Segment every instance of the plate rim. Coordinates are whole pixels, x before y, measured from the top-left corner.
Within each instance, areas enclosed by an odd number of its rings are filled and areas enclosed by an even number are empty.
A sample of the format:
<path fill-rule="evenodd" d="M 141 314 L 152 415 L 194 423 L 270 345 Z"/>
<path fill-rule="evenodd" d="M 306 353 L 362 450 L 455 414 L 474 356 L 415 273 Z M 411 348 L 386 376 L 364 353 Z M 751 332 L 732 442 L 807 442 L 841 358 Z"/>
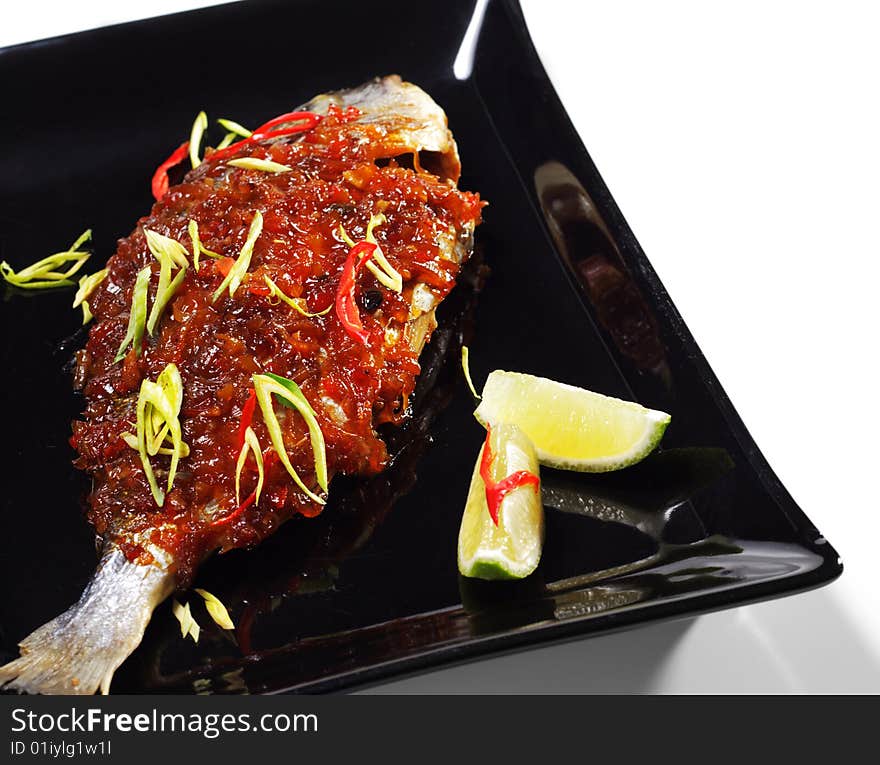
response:
<path fill-rule="evenodd" d="M 808 547 L 809 537 L 821 534 L 784 486 L 749 432 L 632 231 L 573 124 L 546 71 L 533 42 L 518 0 L 488 0 L 488 6 L 502 6 L 517 35 L 515 43 L 537 76 L 547 100 L 545 107 L 553 111 L 566 128 L 559 154 L 577 159 L 579 169 L 587 168 L 593 185 L 601 191 L 601 204 L 614 215 L 607 223 L 617 239 L 627 245 L 627 255 L 636 259 L 640 281 L 649 288 L 651 303 L 664 315 L 695 368 L 700 379 L 725 420 L 728 431 L 735 438 L 759 481 L 802 539 L 793 543 L 822 558 L 822 563 L 812 569 L 757 582 L 748 582 L 725 589 L 693 593 L 674 601 L 655 601 L 569 620 L 464 640 L 456 644 L 436 645 L 408 656 L 400 656 L 312 681 L 265 689 L 265 694 L 339 691 L 356 686 L 365 690 L 392 678 L 396 679 L 442 666 L 453 666 L 491 656 L 505 655 L 533 647 L 544 646 L 632 629 L 642 624 L 682 619 L 808 591 L 824 586 L 841 575 L 844 562 L 828 540 Z M 6 55 L 46 53 L 72 39 L 85 40 L 166 21 L 170 16 L 159 16 L 1 47 L 0 64 Z M 244 3 L 221 3 L 169 15 L 193 17 L 208 13 L 241 12 Z M 513 153 L 508 152 L 510 161 L 525 187 L 529 188 Z M 534 210 L 551 246 L 556 249 L 539 209 Z M 276 0 L 259 0 L 259 6 L 284 6 Z M 530 205 L 535 206 L 533 195 L 526 193 Z M 475 4 L 473 0 L 458 0 L 463 4 Z"/>

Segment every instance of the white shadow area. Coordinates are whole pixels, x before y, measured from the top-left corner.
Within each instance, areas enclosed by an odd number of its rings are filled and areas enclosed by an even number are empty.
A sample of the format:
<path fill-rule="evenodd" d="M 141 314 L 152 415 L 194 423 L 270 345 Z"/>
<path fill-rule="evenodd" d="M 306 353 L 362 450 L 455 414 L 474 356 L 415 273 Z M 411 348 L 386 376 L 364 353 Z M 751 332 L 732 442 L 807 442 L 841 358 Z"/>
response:
<path fill-rule="evenodd" d="M 429 694 L 630 693 L 701 694 L 808 693 L 880 693 L 880 657 L 871 643 L 863 640 L 836 600 L 834 584 L 816 591 L 693 618 L 653 624 L 621 632 L 508 654 L 412 676 L 364 689 L 366 694 Z"/>
<path fill-rule="evenodd" d="M 652 681 L 655 685 L 644 690 L 662 689 L 664 693 L 821 693 L 847 694 L 880 692 L 880 656 L 873 641 L 866 640 L 862 631 L 854 624 L 837 596 L 838 587 L 834 584 L 816 591 L 701 617 L 669 654 Z"/>
<path fill-rule="evenodd" d="M 605 693 L 646 691 L 653 685 L 653 677 L 693 625 L 694 620 L 686 619 L 657 624 L 604 636 L 584 639 L 488 658 L 371 687 L 361 693 L 374 694 L 513 694 L 546 693 L 566 694 L 590 692 Z"/>
<path fill-rule="evenodd" d="M 880 693 L 880 655 L 875 641 L 869 640 L 853 621 L 838 597 L 840 589 L 836 583 L 819 590 L 703 617 L 675 648 L 655 678 L 666 693 Z"/>

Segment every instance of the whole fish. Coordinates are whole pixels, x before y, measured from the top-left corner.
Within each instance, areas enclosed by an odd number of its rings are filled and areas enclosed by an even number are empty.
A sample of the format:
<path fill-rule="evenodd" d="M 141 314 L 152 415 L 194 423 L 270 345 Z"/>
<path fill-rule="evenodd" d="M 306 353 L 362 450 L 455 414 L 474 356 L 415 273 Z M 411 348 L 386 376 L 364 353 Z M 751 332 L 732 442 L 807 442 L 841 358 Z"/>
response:
<path fill-rule="evenodd" d="M 95 322 L 76 360 L 75 381 L 88 402 L 82 418 L 72 424 L 76 463 L 93 478 L 87 516 L 104 542 L 97 570 L 78 602 L 20 642 L 21 656 L 0 668 L 0 686 L 28 693 L 89 694 L 108 691 L 114 672 L 139 644 L 154 608 L 176 589 L 188 587 L 200 562 L 216 551 L 256 545 L 292 516 L 320 514 L 334 473 L 374 475 L 386 467 L 389 453 L 376 428 L 405 421 L 419 368 L 418 356 L 436 326 L 435 309 L 452 288 L 461 265 L 469 256 L 483 204 L 478 195 L 458 190 L 459 155 L 442 109 L 419 87 L 389 75 L 351 89 L 320 95 L 226 147 L 207 151 L 178 184 L 168 186 L 160 168 L 153 185 L 158 201 L 108 261 L 106 278 L 88 298 Z"/>

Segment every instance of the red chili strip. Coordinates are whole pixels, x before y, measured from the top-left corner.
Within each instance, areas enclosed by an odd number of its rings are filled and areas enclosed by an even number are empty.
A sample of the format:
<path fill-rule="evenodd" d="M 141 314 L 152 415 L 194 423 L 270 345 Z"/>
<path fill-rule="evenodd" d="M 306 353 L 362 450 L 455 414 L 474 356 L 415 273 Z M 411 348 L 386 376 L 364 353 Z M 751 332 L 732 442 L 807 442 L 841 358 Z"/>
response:
<path fill-rule="evenodd" d="M 256 499 L 256 490 L 254 490 L 232 513 L 218 520 L 211 522 L 210 526 L 219 526 L 230 522 L 243 513 Z"/>
<path fill-rule="evenodd" d="M 240 421 L 237 451 L 240 453 L 245 443 L 245 435 L 247 430 L 251 425 L 257 401 L 255 390 L 251 389 L 249 396 L 243 407 Z"/>
<path fill-rule="evenodd" d="M 494 524 L 498 525 L 498 513 L 503 499 L 510 493 L 516 489 L 528 485 L 539 486 L 539 477 L 525 470 L 518 471 L 497 482 L 492 479 L 490 470 L 494 457 L 490 448 L 491 426 L 487 426 L 487 432 L 480 464 L 480 475 L 484 483 L 488 509 Z"/>
<path fill-rule="evenodd" d="M 177 148 L 156 170 L 153 176 L 151 187 L 154 198 L 158 201 L 169 190 L 169 184 L 168 171 L 180 163 L 187 156 L 189 148 L 189 141 L 186 141 Z"/>
<path fill-rule="evenodd" d="M 321 116 L 312 112 L 304 111 L 296 111 L 283 114 L 273 118 L 257 128 L 253 133 L 251 137 L 257 136 L 262 137 L 278 125 L 290 122 L 299 121 L 304 121 L 308 124 L 297 128 L 300 132 L 315 127 L 321 119 Z"/>
<path fill-rule="evenodd" d="M 365 330 L 361 321 L 355 297 L 355 287 L 357 274 L 362 266 L 376 250 L 377 245 L 366 241 L 357 242 L 350 250 L 343 271 L 336 298 L 336 314 L 349 335 L 366 346 L 369 336 Z"/>
<path fill-rule="evenodd" d="M 310 112 L 290 112 L 278 116 L 258 127 L 251 136 L 234 143 L 223 149 L 214 151 L 210 156 L 211 159 L 220 159 L 233 155 L 243 148 L 263 141 L 303 132 L 313 129 L 321 120 L 323 116 Z M 187 156 L 189 148 L 189 140 L 180 145 L 156 170 L 152 179 L 152 192 L 155 199 L 159 200 L 169 189 L 168 171 L 181 162 Z M 299 124 L 284 128 L 273 130 L 275 126 L 290 122 L 299 122 Z"/>
<path fill-rule="evenodd" d="M 243 408 L 240 427 L 240 441 L 239 452 L 244 442 L 244 433 L 251 423 L 257 401 L 255 391 L 251 390 L 250 395 Z M 256 487 L 247 498 L 230 514 L 209 524 L 211 526 L 219 526 L 230 522 L 242 514 L 256 499 Z M 273 448 L 267 448 L 262 454 L 264 465 L 264 470 L 268 470 L 278 457 Z"/>
<path fill-rule="evenodd" d="M 224 159 L 235 154 L 247 146 L 271 139 L 303 132 L 313 129 L 322 119 L 321 115 L 310 112 L 291 112 L 276 117 L 257 128 L 250 137 L 245 138 L 222 149 L 212 152 L 208 158 L 212 160 Z M 300 120 L 301 124 L 276 130 L 271 129 L 276 125 Z"/>

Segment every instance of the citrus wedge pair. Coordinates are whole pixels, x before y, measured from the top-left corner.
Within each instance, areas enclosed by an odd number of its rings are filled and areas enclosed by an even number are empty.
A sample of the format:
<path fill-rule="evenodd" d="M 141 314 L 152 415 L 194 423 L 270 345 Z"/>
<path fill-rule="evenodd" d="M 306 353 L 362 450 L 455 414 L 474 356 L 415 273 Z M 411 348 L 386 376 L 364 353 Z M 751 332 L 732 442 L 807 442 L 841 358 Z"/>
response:
<path fill-rule="evenodd" d="M 625 468 L 642 460 L 658 445 L 671 419 L 668 414 L 633 403 L 532 375 L 496 370 L 489 375 L 475 417 L 485 427 L 491 426 L 489 444 L 495 457 L 492 468 L 494 481 L 519 470 L 527 470 L 537 475 L 539 464 L 561 469 L 588 472 L 605 472 Z M 458 565 L 461 575 L 488 579 L 521 578 L 532 572 L 540 560 L 544 523 L 540 493 L 530 486 L 523 486 L 508 494 L 499 505 L 497 526 L 489 513 L 478 457 L 459 534 Z"/>
<path fill-rule="evenodd" d="M 534 444 L 540 464 L 556 468 L 584 472 L 605 472 L 620 469 L 637 463 L 649 454 L 659 443 L 671 419 L 669 414 L 626 401 L 532 375 L 496 370 L 490 374 L 484 387 L 482 400 L 475 412 L 475 418 L 483 425 L 505 422 L 517 424 Z"/>

